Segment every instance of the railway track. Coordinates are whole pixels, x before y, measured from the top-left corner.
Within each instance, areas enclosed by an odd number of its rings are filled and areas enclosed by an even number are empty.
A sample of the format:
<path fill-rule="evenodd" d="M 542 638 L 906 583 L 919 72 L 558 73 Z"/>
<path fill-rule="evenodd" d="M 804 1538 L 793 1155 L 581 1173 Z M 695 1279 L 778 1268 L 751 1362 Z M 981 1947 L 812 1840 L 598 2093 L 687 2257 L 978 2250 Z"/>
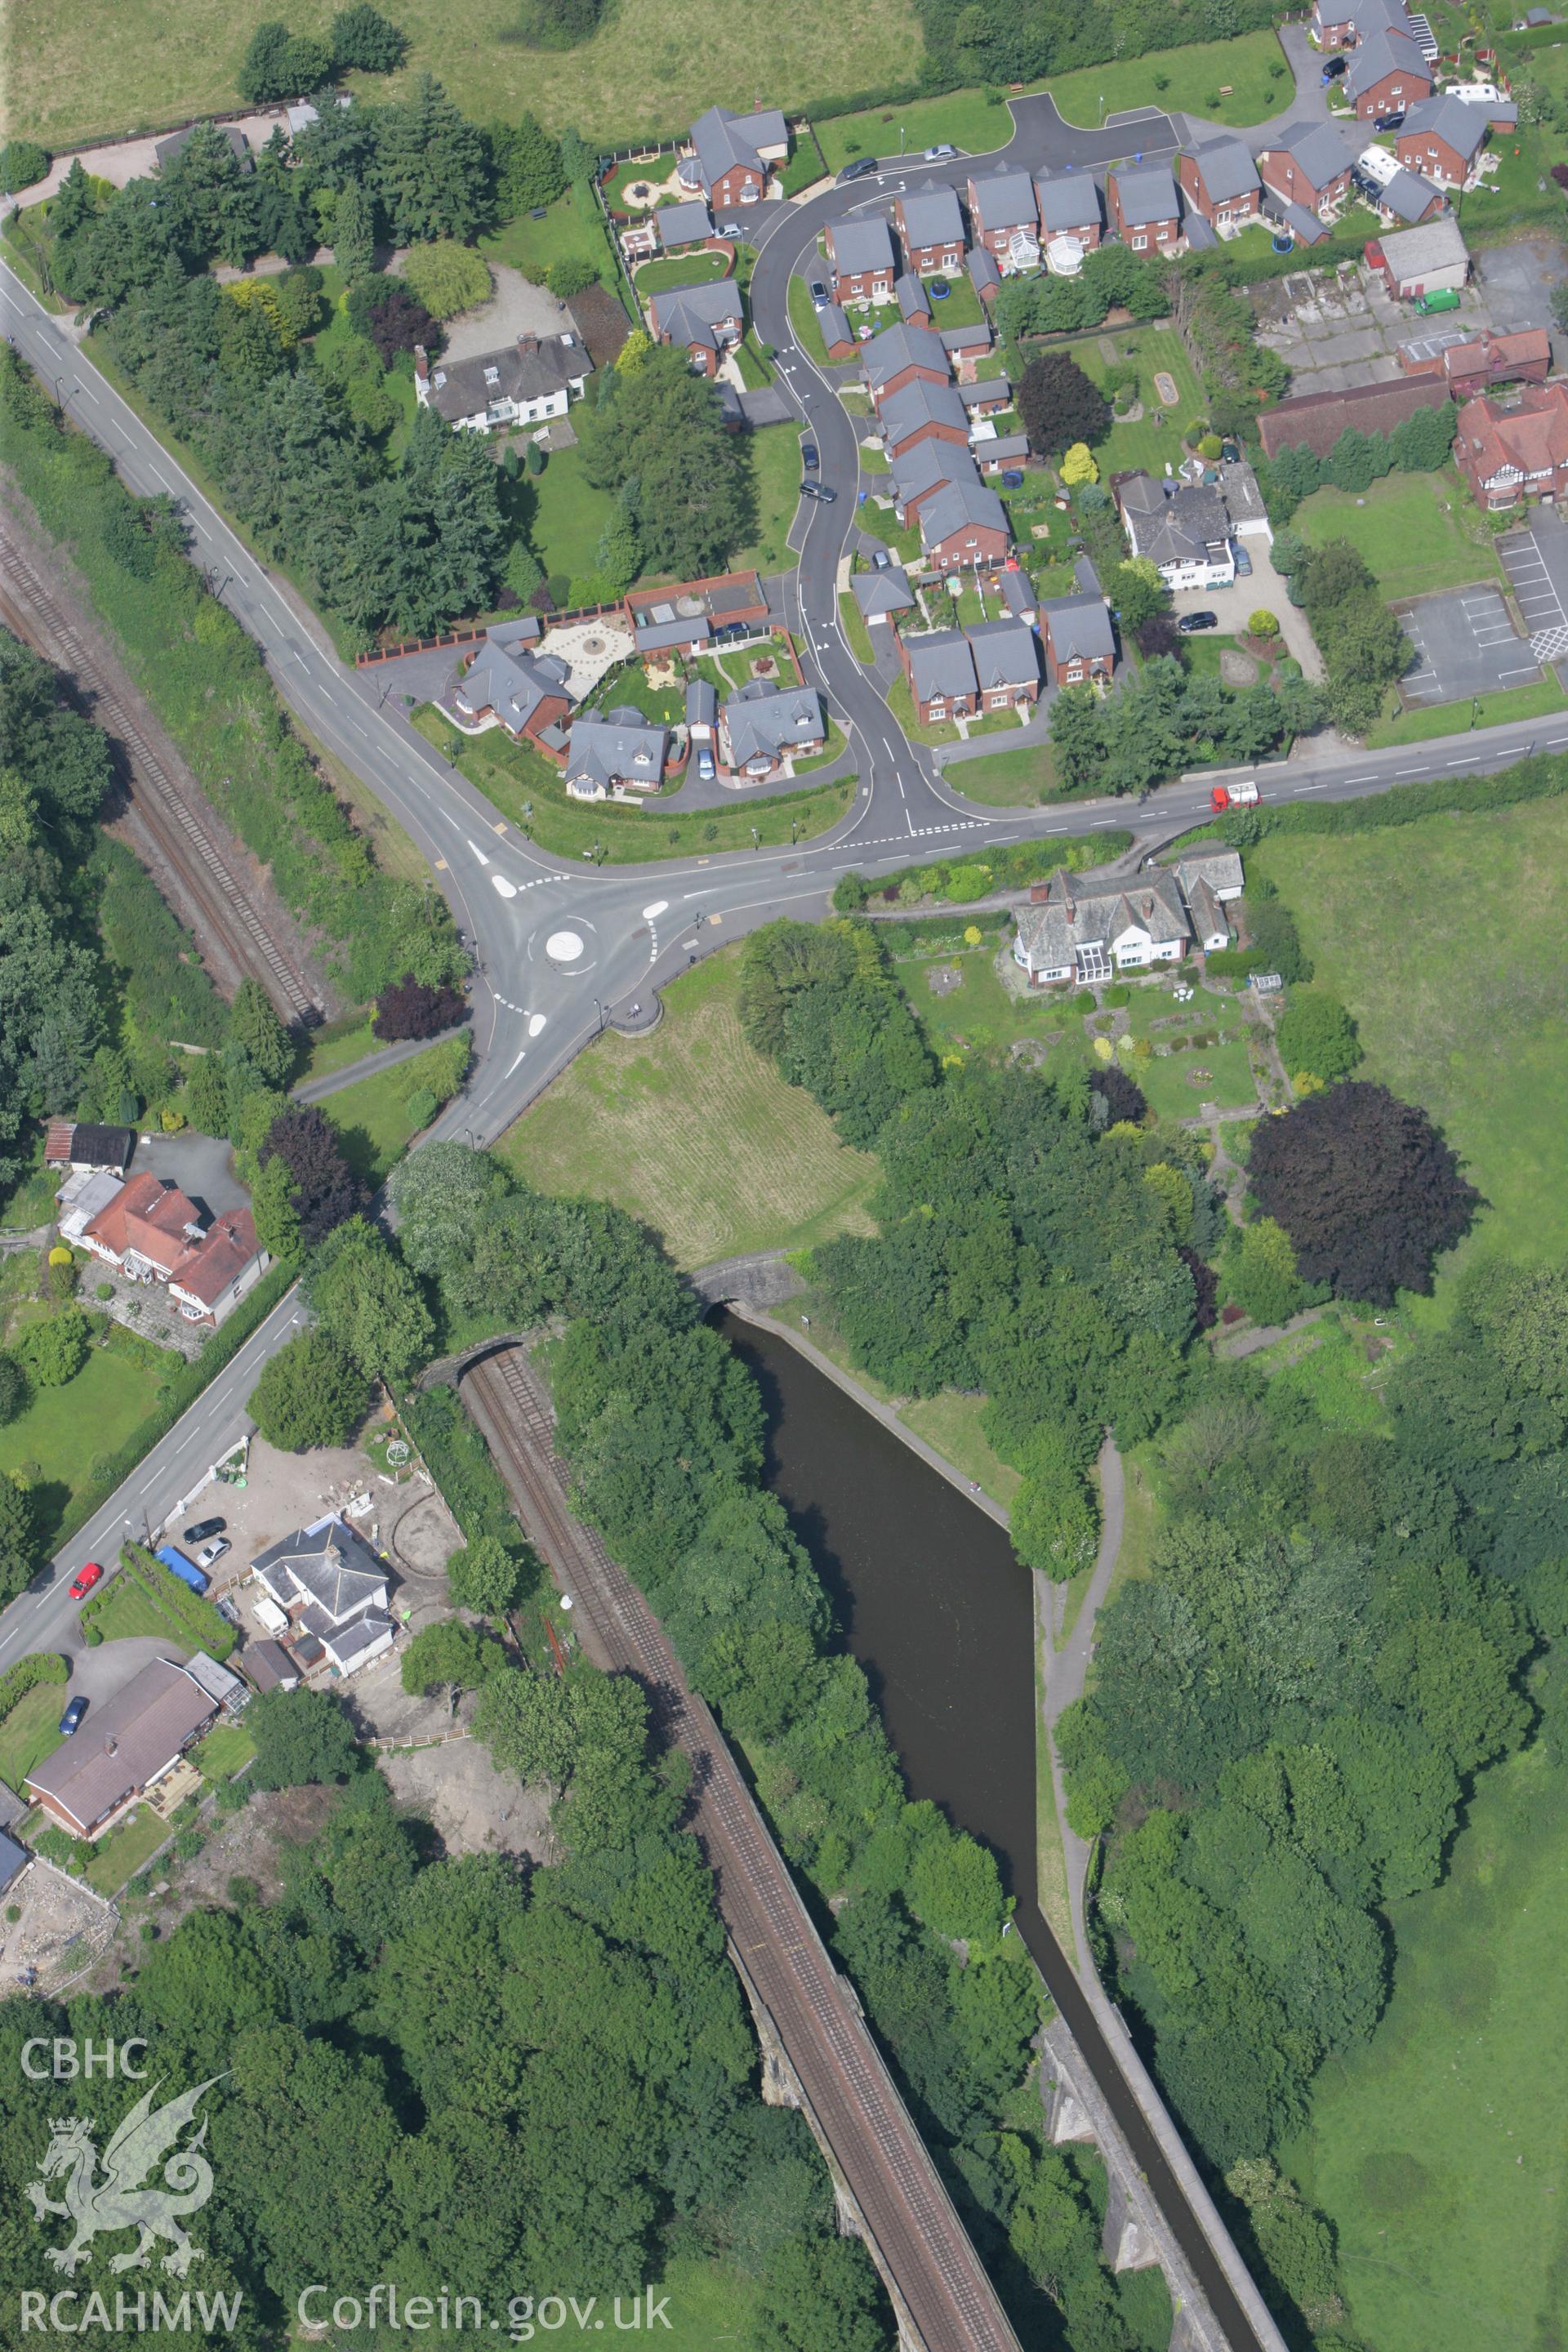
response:
<path fill-rule="evenodd" d="M 710 1712 L 688 1686 L 673 1651 L 637 1588 L 567 1507 L 564 1472 L 554 1453 L 552 1413 L 522 1349 L 507 1347 L 475 1365 L 461 1383 L 507 1476 L 530 1534 L 571 1597 L 584 1645 L 606 1667 L 631 1670 L 646 1684 L 662 1733 L 683 1746 L 693 1763 L 693 1826 L 715 1878 L 721 1914 L 776 2028 L 818 2125 L 859 2207 L 916 2338 L 930 2352 L 1018 2352 L 1017 2339 L 864 2021 L 854 1992 L 832 1963 Z"/>
<path fill-rule="evenodd" d="M 129 770 L 135 809 L 193 904 L 242 975 L 260 981 L 284 1021 L 292 1023 L 321 1008 L 252 903 L 224 852 L 205 803 L 197 804 L 152 742 L 122 681 L 100 659 L 0 510 L 0 556 L 7 585 L 0 593 L 0 618 L 37 652 L 73 677 L 93 698 L 94 718 L 121 750 Z"/>

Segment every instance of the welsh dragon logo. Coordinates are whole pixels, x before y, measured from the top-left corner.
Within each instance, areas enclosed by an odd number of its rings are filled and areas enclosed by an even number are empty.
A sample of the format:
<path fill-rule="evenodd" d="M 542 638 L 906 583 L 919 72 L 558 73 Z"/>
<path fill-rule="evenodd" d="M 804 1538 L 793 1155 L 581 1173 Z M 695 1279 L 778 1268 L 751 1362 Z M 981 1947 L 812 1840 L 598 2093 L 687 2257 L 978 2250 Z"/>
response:
<path fill-rule="evenodd" d="M 153 2242 L 166 2239 L 173 2249 L 161 2259 L 163 2271 L 182 2278 L 205 2250 L 193 2244 L 180 2219 L 203 2208 L 213 2189 L 213 2169 L 200 2151 L 206 2138 L 206 2119 L 184 2148 L 175 2145 L 205 2093 L 221 2077 L 214 2077 L 153 2111 L 153 2085 L 121 2120 L 105 2149 L 100 2179 L 98 2152 L 86 2119 L 73 2116 L 51 2120 L 49 2144 L 37 2167 L 42 2180 L 26 2183 L 26 2192 L 39 2221 L 55 2214 L 72 2220 L 76 2232 L 69 2245 L 47 2249 L 47 2261 L 69 2276 L 90 2256 L 94 2238 L 132 2228 L 140 2233 L 135 2248 L 112 2257 L 108 2267 L 115 2273 L 149 2266 Z M 51 2200 L 41 2183 L 67 2175 L 63 2201 Z M 148 2175 L 164 2157 L 162 2187 L 143 2185 Z"/>

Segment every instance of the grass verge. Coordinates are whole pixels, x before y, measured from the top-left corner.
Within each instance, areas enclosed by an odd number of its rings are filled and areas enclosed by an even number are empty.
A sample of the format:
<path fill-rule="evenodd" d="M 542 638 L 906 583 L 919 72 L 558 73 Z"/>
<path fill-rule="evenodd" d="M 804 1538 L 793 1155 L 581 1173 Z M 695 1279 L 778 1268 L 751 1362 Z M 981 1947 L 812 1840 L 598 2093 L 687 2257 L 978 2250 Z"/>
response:
<path fill-rule="evenodd" d="M 1452 733 L 1468 717 L 1476 728 L 1517 723 L 1568 709 L 1568 700 L 1551 672 L 1537 683 L 1477 698 L 1473 703 L 1452 702 L 1400 712 L 1397 717 L 1378 722 L 1367 735 L 1368 748 L 1380 748 L 1426 740 Z"/>
<path fill-rule="evenodd" d="M 26 1776 L 60 1744 L 58 1721 L 70 1695 L 68 1685 L 41 1684 L 26 1693 L 0 1721 L 0 1780 L 20 1795 Z"/>

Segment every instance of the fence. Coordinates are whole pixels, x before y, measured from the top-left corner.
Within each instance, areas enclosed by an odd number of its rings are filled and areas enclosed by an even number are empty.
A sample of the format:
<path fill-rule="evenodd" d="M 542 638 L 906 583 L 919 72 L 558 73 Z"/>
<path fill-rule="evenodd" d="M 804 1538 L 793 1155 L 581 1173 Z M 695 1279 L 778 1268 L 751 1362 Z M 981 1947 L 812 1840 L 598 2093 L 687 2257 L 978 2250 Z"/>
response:
<path fill-rule="evenodd" d="M 505 625 L 509 620 L 527 616 L 517 614 L 498 614 L 492 623 L 475 623 L 464 628 L 427 637 L 397 640 L 388 645 L 378 646 L 356 656 L 356 667 L 374 666 L 417 653 L 482 641 L 490 626 Z M 618 601 L 584 607 L 549 610 L 538 615 L 543 627 L 608 616 L 625 617 L 625 606 Z"/>

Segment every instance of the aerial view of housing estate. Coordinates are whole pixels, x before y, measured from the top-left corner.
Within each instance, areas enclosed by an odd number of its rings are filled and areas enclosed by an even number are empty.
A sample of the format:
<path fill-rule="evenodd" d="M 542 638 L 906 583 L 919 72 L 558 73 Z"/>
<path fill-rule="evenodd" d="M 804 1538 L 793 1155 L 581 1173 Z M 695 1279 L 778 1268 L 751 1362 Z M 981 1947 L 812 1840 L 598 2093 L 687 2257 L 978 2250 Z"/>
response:
<path fill-rule="evenodd" d="M 0 2340 L 349 2351 L 636 2336 L 707 2352 L 1561 2352 L 1568 2323 L 1568 7 L 1404 0 L 442 0 L 16 1 L 0 47 Z"/>

